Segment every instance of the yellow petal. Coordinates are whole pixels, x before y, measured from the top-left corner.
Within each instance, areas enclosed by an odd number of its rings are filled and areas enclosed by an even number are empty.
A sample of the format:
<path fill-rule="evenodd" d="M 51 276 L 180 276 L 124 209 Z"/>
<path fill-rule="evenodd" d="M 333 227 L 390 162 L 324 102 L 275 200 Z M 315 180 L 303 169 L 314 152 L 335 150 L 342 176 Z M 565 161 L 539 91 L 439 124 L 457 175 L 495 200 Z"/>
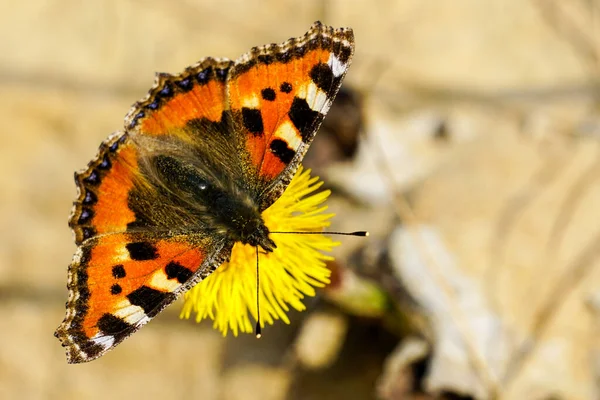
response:
<path fill-rule="evenodd" d="M 315 296 L 315 287 L 322 287 L 329 283 L 330 272 L 325 262 L 334 258 L 323 254 L 339 244 L 326 235 L 270 234 L 278 247 L 271 253 L 259 253 L 261 326 L 273 324 L 276 319 L 289 324 L 288 312 L 291 308 L 301 311 L 306 309 L 302 301 L 305 296 Z M 250 316 L 256 321 L 257 316 L 256 303 L 257 290 L 256 283 L 256 248 L 236 242 L 233 248 L 230 261 L 220 266 L 214 273 L 187 292 L 180 318 L 189 318 L 195 312 L 197 322 L 209 318 L 214 321 L 213 326 L 225 335 L 230 329 L 235 337 L 239 332 L 250 333 L 254 331 Z M 321 231 L 330 225 L 330 220 L 335 214 L 324 212 L 328 209 L 323 204 L 331 193 L 327 190 L 316 192 L 323 184 L 318 177 L 310 177 L 310 170 L 304 170 L 300 167 L 283 195 L 261 215 L 271 232 Z"/>

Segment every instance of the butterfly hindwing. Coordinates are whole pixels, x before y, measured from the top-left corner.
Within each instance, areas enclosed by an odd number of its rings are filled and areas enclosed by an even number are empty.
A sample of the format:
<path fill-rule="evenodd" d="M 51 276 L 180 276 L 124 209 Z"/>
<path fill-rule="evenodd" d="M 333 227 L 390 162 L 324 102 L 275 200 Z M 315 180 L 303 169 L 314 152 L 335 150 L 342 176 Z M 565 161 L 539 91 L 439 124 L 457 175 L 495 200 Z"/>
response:
<path fill-rule="evenodd" d="M 140 233 L 120 233 L 99 236 L 85 241 L 79 248 L 69 269 L 67 315 L 55 334 L 67 348 L 67 358 L 70 363 L 89 361 L 98 357 L 115 346 L 146 323 L 177 298 L 178 294 L 198 282 L 218 266 L 228 254 L 231 248 L 223 248 L 215 244 L 210 237 L 200 234 L 158 237 L 154 234 Z"/>
<path fill-rule="evenodd" d="M 249 154 L 252 166 L 251 170 L 257 176 L 248 178 L 257 182 L 262 199 L 261 209 L 268 207 L 282 192 L 289 182 L 335 98 L 352 58 L 354 46 L 352 30 L 346 29 L 333 29 L 316 22 L 304 36 L 291 39 L 281 44 L 273 44 L 255 48 L 237 60 L 230 70 L 227 82 L 228 99 L 236 130 Z"/>

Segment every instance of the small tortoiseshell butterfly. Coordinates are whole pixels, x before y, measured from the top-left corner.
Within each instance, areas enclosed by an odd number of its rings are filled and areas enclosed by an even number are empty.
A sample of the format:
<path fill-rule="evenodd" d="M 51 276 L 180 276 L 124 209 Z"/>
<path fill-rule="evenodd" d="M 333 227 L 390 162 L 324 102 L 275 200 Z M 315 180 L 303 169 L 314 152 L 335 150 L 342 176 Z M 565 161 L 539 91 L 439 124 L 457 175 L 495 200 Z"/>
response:
<path fill-rule="evenodd" d="M 334 99 L 350 64 L 354 48 L 352 29 L 334 29 L 316 22 L 303 37 L 251 49 L 237 60 L 206 58 L 177 75 L 158 74 L 154 85 L 146 97 L 134 105 L 125 118 L 125 130 L 112 135 L 101 144 L 98 155 L 84 171 L 74 174 L 79 192 L 69 221 L 78 247 L 68 271 L 68 296 L 65 319 L 55 333 L 65 347 L 68 363 L 79 363 L 99 358 L 145 324 L 179 296 L 210 274 L 229 257 L 235 241 L 259 247 L 268 253 L 275 248 L 261 215 L 286 189 Z"/>

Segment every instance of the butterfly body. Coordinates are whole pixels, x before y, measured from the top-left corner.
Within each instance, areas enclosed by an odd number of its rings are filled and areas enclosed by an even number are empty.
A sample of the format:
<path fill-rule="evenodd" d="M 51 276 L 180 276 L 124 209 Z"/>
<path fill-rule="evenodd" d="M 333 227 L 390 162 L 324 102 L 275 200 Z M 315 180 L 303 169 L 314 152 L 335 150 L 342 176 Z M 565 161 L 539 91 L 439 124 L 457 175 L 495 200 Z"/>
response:
<path fill-rule="evenodd" d="M 161 187 L 162 208 L 167 204 L 171 209 L 170 213 L 178 211 L 192 226 L 185 229 L 211 232 L 217 241 L 230 242 L 239 242 L 255 246 L 261 246 L 265 251 L 270 252 L 277 246 L 269 237 L 269 231 L 264 222 L 256 199 L 249 195 L 247 191 L 237 186 L 234 182 L 224 183 L 222 178 L 210 177 L 203 173 L 201 168 L 196 168 L 191 164 L 186 164 L 173 156 L 158 155 L 150 161 L 157 177 L 153 187 Z M 155 225 L 160 224 L 160 216 L 158 216 Z"/>
<path fill-rule="evenodd" d="M 177 75 L 158 74 L 155 84 L 146 97 L 134 104 L 125 119 L 125 130 L 112 135 L 101 145 L 97 156 L 75 178 L 79 192 L 69 221 L 78 249 L 69 268 L 67 313 L 55 334 L 66 348 L 68 363 L 90 361 L 104 354 L 145 324 L 180 295 L 209 275 L 230 256 L 233 245 L 237 242 L 259 247 L 268 253 L 276 247 L 261 215 L 283 192 L 292 178 L 332 102 L 350 63 L 354 47 L 352 30 L 335 29 L 315 23 L 305 35 L 282 43 L 254 48 L 236 61 L 206 58 Z"/>

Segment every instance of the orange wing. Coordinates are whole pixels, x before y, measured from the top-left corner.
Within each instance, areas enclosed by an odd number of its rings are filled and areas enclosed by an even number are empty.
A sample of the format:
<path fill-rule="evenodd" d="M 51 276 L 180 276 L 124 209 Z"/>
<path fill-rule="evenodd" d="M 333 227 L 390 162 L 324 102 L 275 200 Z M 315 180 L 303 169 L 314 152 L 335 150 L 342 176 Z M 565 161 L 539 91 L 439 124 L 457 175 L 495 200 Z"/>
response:
<path fill-rule="evenodd" d="M 269 205 L 278 197 L 289 182 L 330 107 L 340 87 L 343 78 L 350 64 L 354 48 L 353 35 L 350 29 L 335 29 L 315 23 L 303 37 L 296 38 L 279 45 L 273 44 L 253 49 L 239 59 L 231 69 L 227 83 L 228 98 L 236 129 L 243 133 L 243 140 L 260 183 L 268 194 L 263 209 Z"/>
<path fill-rule="evenodd" d="M 91 361 L 113 348 L 159 313 L 162 309 L 175 300 L 179 294 L 188 289 L 213 271 L 230 252 L 230 247 L 225 248 L 212 242 L 211 238 L 197 234 L 158 238 L 154 235 L 135 233 L 121 233 L 101 236 L 88 240 L 79 248 L 69 269 L 68 279 L 69 299 L 67 303 L 67 315 L 55 334 L 67 349 L 67 359 L 70 364 Z"/>
<path fill-rule="evenodd" d="M 136 180 L 140 180 L 138 164 L 138 150 L 127 140 L 127 136 L 121 133 L 117 133 L 110 136 L 100 147 L 99 153 L 95 159 L 90 162 L 86 170 L 74 174 L 79 193 L 69 220 L 69 224 L 74 231 L 76 244 L 80 245 L 83 241 L 99 234 L 122 232 L 127 229 L 127 225 L 135 220 L 135 214 L 128 208 L 128 196 Z"/>
<path fill-rule="evenodd" d="M 125 127 L 128 131 L 139 132 L 146 135 L 157 136 L 165 135 L 186 127 L 193 120 L 204 120 L 216 123 L 221 121 L 225 107 L 225 83 L 228 72 L 233 62 L 223 59 L 206 58 L 196 64 L 188 68 L 182 73 L 175 76 L 163 73 L 157 75 L 155 83 L 153 87 L 145 98 L 134 105 L 125 119 Z"/>

